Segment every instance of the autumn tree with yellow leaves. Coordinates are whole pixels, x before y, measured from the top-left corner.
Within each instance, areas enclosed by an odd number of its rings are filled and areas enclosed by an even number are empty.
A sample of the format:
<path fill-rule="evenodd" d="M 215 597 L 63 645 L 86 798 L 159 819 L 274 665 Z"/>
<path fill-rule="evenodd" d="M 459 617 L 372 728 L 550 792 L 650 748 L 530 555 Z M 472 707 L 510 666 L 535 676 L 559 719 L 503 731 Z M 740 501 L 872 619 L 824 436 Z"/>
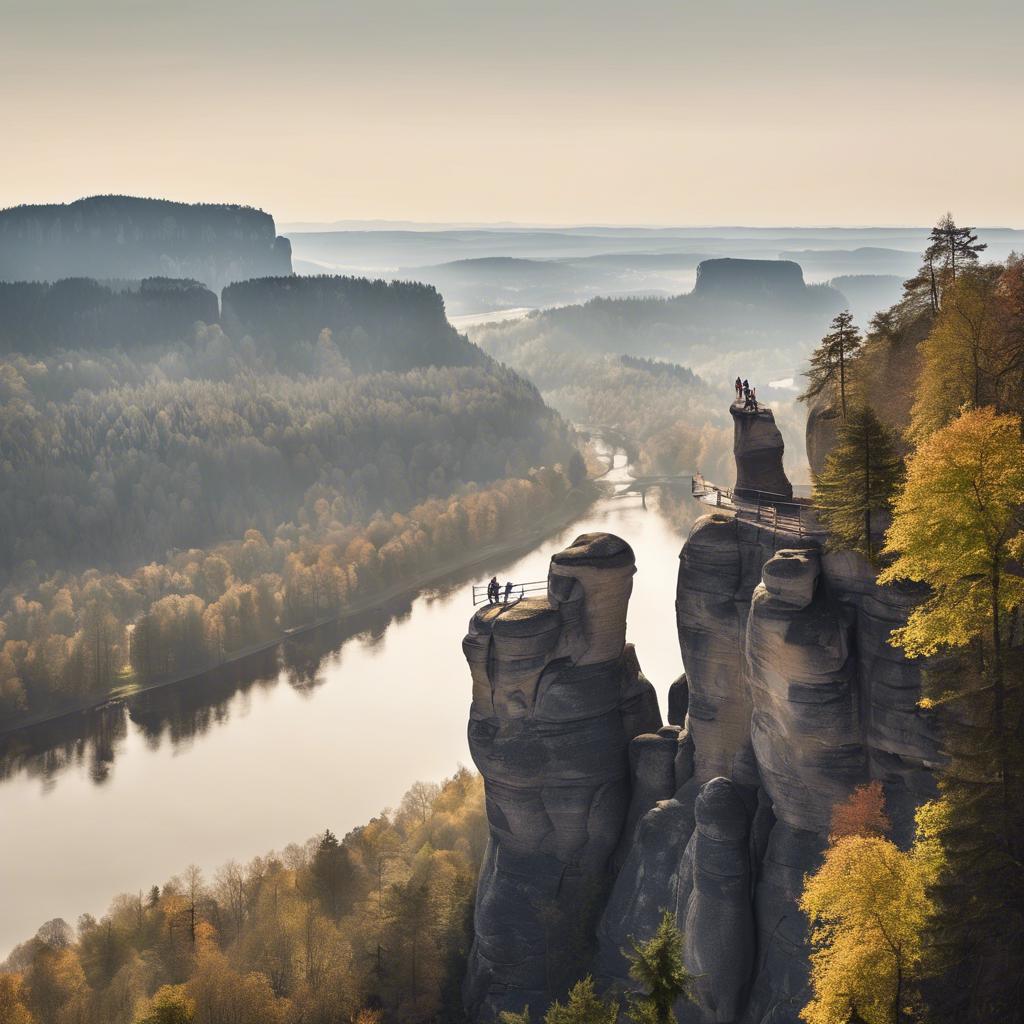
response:
<path fill-rule="evenodd" d="M 937 717 L 946 760 L 939 774 L 940 799 L 922 808 L 918 824 L 939 854 L 929 895 L 937 909 L 925 926 L 934 979 L 933 1007 L 945 1020 L 973 1022 L 1020 1019 L 1024 1009 L 1024 741 L 1022 726 L 1024 667 L 1017 630 L 1024 601 L 1024 580 L 1019 563 L 1024 553 L 1024 454 L 1020 418 L 989 407 L 965 408 L 954 421 L 926 436 L 908 462 L 907 485 L 897 502 L 886 549 L 894 558 L 879 582 L 914 581 L 928 585 L 928 594 L 892 638 L 910 656 L 939 656 L 924 670 L 927 692 L 922 703 Z"/>
<path fill-rule="evenodd" d="M 847 803 L 836 809 L 834 821 L 842 824 L 842 832 L 832 834 L 821 868 L 806 878 L 800 905 L 811 925 L 811 983 L 814 996 L 800 1014 L 807 1024 L 844 1024 L 853 1019 L 871 1024 L 907 1024 L 920 1018 L 919 984 L 924 972 L 923 932 L 931 908 L 926 889 L 934 867 L 931 851 L 922 844 L 904 852 L 878 830 L 887 824 L 880 785 L 875 784 L 856 790 Z"/>
<path fill-rule="evenodd" d="M 893 642 L 911 656 L 931 655 L 944 648 L 976 647 L 993 694 L 992 725 L 1000 747 L 1000 773 L 1006 783 L 1010 723 L 1007 719 L 1004 663 L 1008 619 L 1024 605 L 1024 577 L 1012 567 L 1024 554 L 1024 453 L 1020 419 L 986 408 L 966 410 L 952 423 L 927 438 L 908 463 L 906 486 L 896 502 L 885 550 L 896 558 L 878 578 L 881 584 L 907 580 L 928 584 L 931 595 L 912 611 L 906 626 L 893 632 Z"/>
<path fill-rule="evenodd" d="M 919 440 L 953 420 L 964 403 L 976 408 L 992 404 L 1001 412 L 1021 411 L 1024 380 L 1024 330 L 1020 321 L 1024 296 L 1024 272 L 1019 259 L 1012 259 L 1005 265 L 969 266 L 945 289 L 942 308 L 925 339 L 920 343 L 921 371 L 911 415 L 910 435 Z"/>

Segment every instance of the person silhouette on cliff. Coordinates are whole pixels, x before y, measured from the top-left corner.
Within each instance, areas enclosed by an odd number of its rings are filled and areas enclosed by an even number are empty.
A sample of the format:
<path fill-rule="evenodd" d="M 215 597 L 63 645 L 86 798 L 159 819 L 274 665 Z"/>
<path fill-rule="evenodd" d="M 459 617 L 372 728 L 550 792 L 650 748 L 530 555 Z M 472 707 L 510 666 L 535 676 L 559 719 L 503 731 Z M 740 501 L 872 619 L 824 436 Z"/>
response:
<path fill-rule="evenodd" d="M 498 602 L 499 598 L 499 585 L 495 575 L 492 577 L 487 586 L 487 594 L 489 603 L 494 604 Z"/>
<path fill-rule="evenodd" d="M 513 587 L 512 580 L 506 582 L 504 593 L 504 601 L 506 605 L 509 602 Z"/>
<path fill-rule="evenodd" d="M 736 393 L 736 397 L 737 403 L 742 396 L 742 391 L 743 383 L 740 377 L 738 375 L 734 384 Z"/>

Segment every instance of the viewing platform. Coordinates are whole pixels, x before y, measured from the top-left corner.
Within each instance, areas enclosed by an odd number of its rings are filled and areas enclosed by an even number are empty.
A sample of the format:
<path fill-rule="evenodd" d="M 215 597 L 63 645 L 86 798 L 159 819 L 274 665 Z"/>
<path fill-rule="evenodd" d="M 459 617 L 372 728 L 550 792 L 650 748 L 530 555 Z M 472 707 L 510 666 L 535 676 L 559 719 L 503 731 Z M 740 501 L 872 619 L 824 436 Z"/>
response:
<path fill-rule="evenodd" d="M 499 599 L 495 601 L 491 600 L 488 594 L 488 583 L 474 584 L 472 588 L 472 603 L 474 607 L 483 604 L 491 604 L 497 606 L 509 606 L 527 597 L 535 597 L 547 594 L 548 579 L 539 581 L 517 582 L 513 581 L 512 589 L 506 601 L 505 596 L 505 585 L 507 581 L 499 581 Z"/>
<path fill-rule="evenodd" d="M 690 479 L 692 496 L 710 507 L 734 512 L 739 519 L 771 529 L 800 537 L 824 537 L 825 531 L 817 520 L 814 506 L 810 499 L 759 491 L 738 496 L 732 489 L 720 487 L 705 480 L 699 473 Z"/>

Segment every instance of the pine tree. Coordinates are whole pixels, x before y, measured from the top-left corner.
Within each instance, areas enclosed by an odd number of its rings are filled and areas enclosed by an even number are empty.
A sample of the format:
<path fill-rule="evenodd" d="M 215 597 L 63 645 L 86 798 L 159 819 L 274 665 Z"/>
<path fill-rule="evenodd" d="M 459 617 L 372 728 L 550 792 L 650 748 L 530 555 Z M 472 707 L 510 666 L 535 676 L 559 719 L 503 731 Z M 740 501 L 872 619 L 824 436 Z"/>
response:
<path fill-rule="evenodd" d="M 850 361 L 863 345 L 863 338 L 853 320 L 852 314 L 848 310 L 840 313 L 832 320 L 830 332 L 823 337 L 821 343 L 811 356 L 809 369 L 806 373 L 809 383 L 799 400 L 807 401 L 828 389 L 838 396 L 843 422 L 847 416 L 848 375 Z"/>
<path fill-rule="evenodd" d="M 949 274 L 949 283 L 955 283 L 958 270 L 971 263 L 977 263 L 979 253 L 988 248 L 985 243 L 978 243 L 978 236 L 971 227 L 958 227 L 953 219 L 952 214 L 947 212 L 930 232 L 930 245 L 926 253 L 933 252 L 935 258 L 942 260 L 943 269 Z"/>
<path fill-rule="evenodd" d="M 814 498 L 820 519 L 829 531 L 833 545 L 859 551 L 870 561 L 874 561 L 876 552 L 872 536 L 872 515 L 888 509 L 903 479 L 903 464 L 897 452 L 895 432 L 883 425 L 869 406 L 860 406 L 851 412 L 849 419 L 840 427 L 837 445 L 828 456 L 823 472 L 815 479 Z"/>
<path fill-rule="evenodd" d="M 349 890 L 354 874 L 347 850 L 339 842 L 335 835 L 328 828 L 320 839 L 311 866 L 311 872 L 314 891 L 325 914 L 336 921 L 346 909 L 351 897 Z"/>
<path fill-rule="evenodd" d="M 682 936 L 676 927 L 672 915 L 666 910 L 653 938 L 643 942 L 632 941 L 632 950 L 625 951 L 630 964 L 629 975 L 643 987 L 643 994 L 630 996 L 628 1016 L 636 1024 L 674 1024 L 676 1019 L 672 1008 L 679 998 L 692 999 L 692 979 L 683 962 L 682 951 Z"/>
<path fill-rule="evenodd" d="M 597 996 L 592 978 L 589 975 L 570 989 L 568 1000 L 564 1005 L 555 1000 L 549 1008 L 544 1019 L 544 1024 L 616 1024 L 619 1008 L 617 1000 L 604 1000 Z"/>

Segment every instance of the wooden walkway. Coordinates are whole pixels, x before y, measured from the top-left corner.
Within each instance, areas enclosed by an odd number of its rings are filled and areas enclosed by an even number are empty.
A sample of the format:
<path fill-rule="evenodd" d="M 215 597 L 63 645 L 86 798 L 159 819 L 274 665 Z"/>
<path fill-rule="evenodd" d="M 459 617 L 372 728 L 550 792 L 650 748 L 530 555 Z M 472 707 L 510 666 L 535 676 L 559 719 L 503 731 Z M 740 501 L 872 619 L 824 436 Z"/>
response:
<path fill-rule="evenodd" d="M 737 518 L 772 531 L 777 541 L 779 533 L 807 540 L 820 541 L 827 533 L 817 520 L 814 506 L 810 500 L 761 491 L 736 495 L 732 489 L 722 488 L 705 480 L 699 473 L 691 479 L 691 493 L 704 504 L 734 512 Z"/>

